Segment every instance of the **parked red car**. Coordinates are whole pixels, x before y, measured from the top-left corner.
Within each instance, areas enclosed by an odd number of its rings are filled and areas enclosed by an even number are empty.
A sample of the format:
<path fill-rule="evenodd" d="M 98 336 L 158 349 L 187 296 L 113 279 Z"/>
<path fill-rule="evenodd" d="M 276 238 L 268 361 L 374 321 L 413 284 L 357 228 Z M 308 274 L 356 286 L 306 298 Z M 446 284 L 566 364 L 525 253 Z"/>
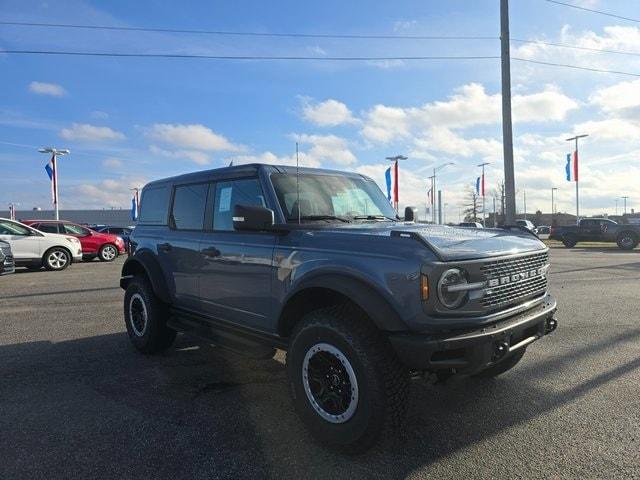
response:
<path fill-rule="evenodd" d="M 70 235 L 78 238 L 82 247 L 83 259 L 88 260 L 97 257 L 102 261 L 107 262 L 113 261 L 118 255 L 126 252 L 123 239 L 116 235 L 97 232 L 89 228 L 67 221 L 39 220 L 24 220 L 23 223 L 43 232 Z"/>

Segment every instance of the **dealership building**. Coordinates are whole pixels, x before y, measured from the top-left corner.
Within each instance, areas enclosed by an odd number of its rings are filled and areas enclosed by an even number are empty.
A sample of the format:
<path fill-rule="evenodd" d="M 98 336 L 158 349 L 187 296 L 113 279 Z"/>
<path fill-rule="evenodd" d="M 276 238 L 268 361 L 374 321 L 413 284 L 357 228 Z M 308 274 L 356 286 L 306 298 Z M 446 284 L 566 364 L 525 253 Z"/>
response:
<path fill-rule="evenodd" d="M 131 209 L 103 209 L 99 210 L 59 210 L 59 219 L 65 220 L 80 224 L 97 225 L 128 226 L 136 224 L 131 217 Z M 17 210 L 15 216 L 16 220 L 27 220 L 32 219 L 53 220 L 56 213 L 52 210 L 46 210 L 34 209 L 32 210 Z M 0 217 L 9 218 L 9 210 L 0 211 Z"/>

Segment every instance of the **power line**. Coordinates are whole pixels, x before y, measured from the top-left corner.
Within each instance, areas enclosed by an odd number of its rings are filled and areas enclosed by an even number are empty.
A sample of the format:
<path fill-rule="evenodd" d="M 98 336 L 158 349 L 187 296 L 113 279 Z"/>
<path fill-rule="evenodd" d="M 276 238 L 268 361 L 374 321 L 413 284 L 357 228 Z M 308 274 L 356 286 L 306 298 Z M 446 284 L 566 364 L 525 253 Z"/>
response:
<path fill-rule="evenodd" d="M 514 42 L 528 44 L 537 44 L 556 47 L 564 48 L 587 51 L 602 53 L 616 54 L 623 55 L 640 56 L 640 52 L 632 52 L 616 50 L 602 49 L 573 45 L 564 43 L 548 42 L 544 41 L 534 40 L 519 39 L 511 38 L 511 41 Z"/>
<path fill-rule="evenodd" d="M 541 61 L 530 59 L 519 58 L 515 57 L 511 57 L 511 60 L 549 66 L 561 67 L 566 68 L 589 71 L 593 72 L 623 75 L 636 77 L 640 77 L 640 73 L 635 73 L 619 71 L 602 69 L 595 68 L 589 67 L 566 64 Z"/>
<path fill-rule="evenodd" d="M 615 14 L 599 10 L 593 9 L 555 0 L 544 0 L 546 2 L 564 6 L 592 13 L 624 20 L 640 23 L 640 19 L 637 19 Z"/>
<path fill-rule="evenodd" d="M 159 54 L 145 53 L 103 52 L 54 51 L 38 50 L 0 50 L 1 54 L 36 55 L 55 55 L 78 56 L 113 57 L 136 58 L 160 58 L 193 59 L 232 60 L 282 60 L 286 61 L 291 60 L 297 61 L 301 60 L 320 61 L 403 61 L 426 60 L 472 60 L 499 59 L 499 56 L 382 56 L 378 57 L 370 56 L 279 56 L 266 55 L 264 56 L 254 55 L 210 55 L 188 54 L 171 54 L 163 53 Z"/>
<path fill-rule="evenodd" d="M 415 35 L 394 35 L 372 34 L 318 34 L 314 33 L 264 32 L 252 32 L 213 30 L 165 28 L 155 27 L 133 27 L 98 25 L 66 24 L 54 23 L 22 22 L 0 21 L 0 25 L 40 27 L 45 28 L 67 28 L 97 30 L 126 31 L 165 33 L 175 33 L 198 34 L 229 36 L 270 37 L 303 38 L 344 39 L 381 39 L 404 40 L 497 40 L 498 36 L 437 36 Z"/>

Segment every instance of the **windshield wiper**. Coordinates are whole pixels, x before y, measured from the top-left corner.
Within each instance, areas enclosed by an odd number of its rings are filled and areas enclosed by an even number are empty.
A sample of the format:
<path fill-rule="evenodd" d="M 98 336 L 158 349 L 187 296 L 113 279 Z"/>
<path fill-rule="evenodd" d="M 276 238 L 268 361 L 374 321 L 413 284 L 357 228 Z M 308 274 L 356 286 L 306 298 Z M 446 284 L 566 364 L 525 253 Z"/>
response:
<path fill-rule="evenodd" d="M 332 215 L 303 215 L 299 216 L 300 220 L 337 220 L 346 223 L 352 223 L 349 219 Z M 287 220 L 294 222 L 299 219 L 295 217 L 291 217 Z"/>
<path fill-rule="evenodd" d="M 388 220 L 396 222 L 398 219 L 391 217 L 390 217 L 383 215 L 355 215 L 357 216 L 353 216 L 354 220 Z"/>

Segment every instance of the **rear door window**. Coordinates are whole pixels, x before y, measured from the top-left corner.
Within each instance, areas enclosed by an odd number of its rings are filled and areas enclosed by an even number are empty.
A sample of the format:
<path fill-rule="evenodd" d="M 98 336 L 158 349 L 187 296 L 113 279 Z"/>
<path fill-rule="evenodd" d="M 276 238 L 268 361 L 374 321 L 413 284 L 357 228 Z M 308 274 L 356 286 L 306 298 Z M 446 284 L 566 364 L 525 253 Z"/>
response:
<path fill-rule="evenodd" d="M 178 186 L 175 189 L 172 212 L 172 218 L 174 227 L 179 230 L 202 230 L 204 222 L 204 217 L 208 188 L 208 184 L 194 184 L 190 185 Z"/>
<path fill-rule="evenodd" d="M 141 201 L 140 212 L 138 223 L 150 225 L 166 225 L 169 202 L 169 195 L 170 191 L 169 186 L 163 186 L 153 187 L 143 189 Z"/>
<path fill-rule="evenodd" d="M 266 202 L 261 187 L 257 178 L 242 179 L 216 182 L 213 209 L 213 230 L 233 231 L 233 209 L 236 204 L 252 205 L 266 207 Z"/>
<path fill-rule="evenodd" d="M 59 225 L 56 223 L 40 223 L 32 226 L 35 226 L 33 227 L 43 232 L 48 233 L 55 233 L 55 234 L 59 233 Z"/>

